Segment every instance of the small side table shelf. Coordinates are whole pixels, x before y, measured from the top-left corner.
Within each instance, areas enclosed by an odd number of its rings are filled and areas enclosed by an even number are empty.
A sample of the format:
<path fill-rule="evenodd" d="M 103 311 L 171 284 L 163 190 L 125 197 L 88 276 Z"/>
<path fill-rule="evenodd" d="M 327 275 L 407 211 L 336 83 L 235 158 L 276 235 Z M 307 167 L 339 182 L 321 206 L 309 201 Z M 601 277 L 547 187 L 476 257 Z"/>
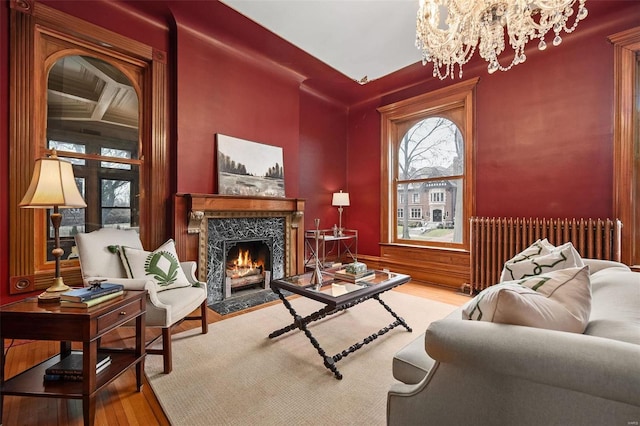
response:
<path fill-rule="evenodd" d="M 145 354 L 145 332 L 146 290 L 144 291 L 125 291 L 124 295 L 90 308 L 61 308 L 59 303 L 38 303 L 37 298 L 30 298 L 0 307 L 0 340 L 4 346 L 5 339 L 18 339 L 60 341 L 60 353 L 6 380 L 4 376 L 4 351 L 0 352 L 0 424 L 2 417 L 2 407 L 5 395 L 30 396 L 56 398 L 82 399 L 84 425 L 93 425 L 95 416 L 96 394 L 115 379 L 128 368 L 135 366 L 137 390 L 141 391 Z M 43 379 L 46 369 L 71 352 L 71 342 L 82 342 L 83 360 L 83 380 L 78 382 L 69 381 L 45 382 Z M 135 321 L 135 348 L 101 348 L 99 343 L 102 336 L 130 321 Z M 111 357 L 111 365 L 96 375 L 97 352 L 107 352 Z"/>
<path fill-rule="evenodd" d="M 343 257 L 348 261 L 356 261 L 358 254 L 358 231 L 351 229 L 344 229 L 342 236 L 335 236 L 333 229 L 323 229 L 319 231 L 318 242 L 318 258 L 321 263 L 321 269 L 330 266 L 330 263 L 343 261 Z M 315 267 L 314 263 L 316 244 L 315 246 L 316 230 L 307 230 L 305 233 L 305 268 L 311 268 Z M 328 265 L 327 259 L 332 260 Z"/>

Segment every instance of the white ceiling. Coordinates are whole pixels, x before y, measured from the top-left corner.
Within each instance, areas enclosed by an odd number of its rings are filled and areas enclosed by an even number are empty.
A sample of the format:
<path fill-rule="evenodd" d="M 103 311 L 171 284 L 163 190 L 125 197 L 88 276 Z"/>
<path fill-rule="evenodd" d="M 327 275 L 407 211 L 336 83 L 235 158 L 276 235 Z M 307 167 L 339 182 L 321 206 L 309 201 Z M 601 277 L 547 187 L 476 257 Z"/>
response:
<path fill-rule="evenodd" d="M 415 46 L 415 29 L 418 0 L 220 0 L 225 4 L 301 49 L 352 79 L 358 81 L 371 81 L 384 76 L 421 60 L 420 52 Z"/>

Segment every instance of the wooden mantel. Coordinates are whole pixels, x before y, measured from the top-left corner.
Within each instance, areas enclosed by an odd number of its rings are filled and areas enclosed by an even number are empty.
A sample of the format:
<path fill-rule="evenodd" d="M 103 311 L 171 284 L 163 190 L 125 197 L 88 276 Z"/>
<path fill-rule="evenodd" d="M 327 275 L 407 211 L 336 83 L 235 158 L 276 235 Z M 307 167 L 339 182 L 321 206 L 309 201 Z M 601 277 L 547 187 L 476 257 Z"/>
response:
<path fill-rule="evenodd" d="M 290 214 L 294 214 L 297 218 L 296 223 L 303 216 L 305 200 L 301 199 L 260 197 L 234 196 L 207 194 L 184 194 L 187 199 L 190 224 L 187 232 L 194 233 L 200 232 L 191 226 L 191 220 L 202 220 L 201 215 L 205 212 L 285 212 Z"/>
<path fill-rule="evenodd" d="M 303 199 L 283 198 L 237 196 L 208 194 L 190 194 L 181 194 L 186 199 L 188 219 L 187 233 L 192 234 L 200 234 L 200 248 L 199 252 L 201 257 L 204 249 L 207 219 L 218 217 L 248 217 L 281 216 L 286 218 L 287 228 L 286 233 L 287 255 L 286 270 L 288 274 L 295 275 L 303 272 L 304 266 L 304 229 L 300 229 L 304 212 L 305 201 Z M 200 265 L 204 264 L 200 258 Z"/>

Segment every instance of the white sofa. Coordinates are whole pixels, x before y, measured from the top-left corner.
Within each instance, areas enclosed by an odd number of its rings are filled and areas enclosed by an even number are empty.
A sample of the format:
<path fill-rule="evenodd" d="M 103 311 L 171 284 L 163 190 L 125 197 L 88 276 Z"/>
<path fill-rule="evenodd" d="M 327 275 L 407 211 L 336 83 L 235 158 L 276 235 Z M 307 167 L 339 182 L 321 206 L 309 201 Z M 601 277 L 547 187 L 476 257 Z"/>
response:
<path fill-rule="evenodd" d="M 592 296 L 591 311 L 586 331 L 582 334 L 487 322 L 462 320 L 460 308 L 444 319 L 430 324 L 425 333 L 397 353 L 393 361 L 393 375 L 400 382 L 393 384 L 388 394 L 387 421 L 389 425 L 569 425 L 637 425 L 640 421 L 640 274 L 617 262 L 583 259 L 589 265 Z"/>

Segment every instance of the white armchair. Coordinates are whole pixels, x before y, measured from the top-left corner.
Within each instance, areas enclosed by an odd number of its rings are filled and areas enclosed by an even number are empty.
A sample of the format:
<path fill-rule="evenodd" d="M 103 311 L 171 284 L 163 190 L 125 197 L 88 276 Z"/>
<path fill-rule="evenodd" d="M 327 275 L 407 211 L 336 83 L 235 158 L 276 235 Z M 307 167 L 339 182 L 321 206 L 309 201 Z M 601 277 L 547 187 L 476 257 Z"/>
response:
<path fill-rule="evenodd" d="M 139 249 L 143 248 L 138 233 L 133 230 L 123 230 L 108 228 L 103 228 L 93 232 L 77 234 L 75 237 L 83 280 L 86 286 L 91 280 L 106 279 L 110 282 L 123 284 L 126 290 L 147 290 L 148 296 L 146 315 L 146 327 L 159 327 L 163 330 L 160 335 L 147 343 L 147 354 L 163 354 L 164 373 L 170 373 L 172 369 L 171 340 L 171 328 L 184 320 L 200 320 L 203 334 L 208 333 L 207 312 L 207 288 L 206 283 L 199 283 L 195 277 L 196 263 L 191 261 L 180 263 L 188 281 L 196 286 L 175 288 L 157 292 L 157 287 L 155 281 L 144 279 L 128 279 L 119 255 L 110 249 L 115 246 L 125 246 Z M 149 348 L 158 337 L 162 337 L 162 349 Z M 189 316 L 192 312 L 200 307 L 200 316 Z"/>

